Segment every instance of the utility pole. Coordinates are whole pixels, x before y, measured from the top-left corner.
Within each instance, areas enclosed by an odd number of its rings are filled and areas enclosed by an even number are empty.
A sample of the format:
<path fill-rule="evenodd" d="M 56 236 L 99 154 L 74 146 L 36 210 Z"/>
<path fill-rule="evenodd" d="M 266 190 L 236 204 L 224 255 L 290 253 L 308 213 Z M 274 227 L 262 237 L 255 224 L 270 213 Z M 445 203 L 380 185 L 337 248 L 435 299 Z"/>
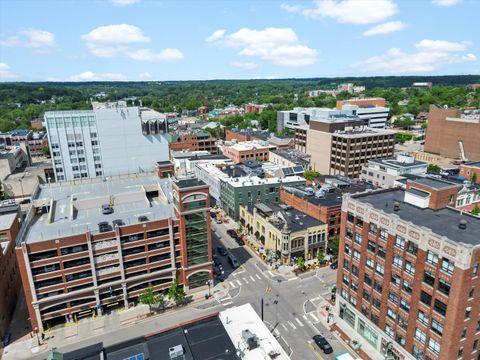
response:
<path fill-rule="evenodd" d="M 264 300 L 262 296 L 261 301 L 261 319 L 263 323 L 264 317 Z"/>

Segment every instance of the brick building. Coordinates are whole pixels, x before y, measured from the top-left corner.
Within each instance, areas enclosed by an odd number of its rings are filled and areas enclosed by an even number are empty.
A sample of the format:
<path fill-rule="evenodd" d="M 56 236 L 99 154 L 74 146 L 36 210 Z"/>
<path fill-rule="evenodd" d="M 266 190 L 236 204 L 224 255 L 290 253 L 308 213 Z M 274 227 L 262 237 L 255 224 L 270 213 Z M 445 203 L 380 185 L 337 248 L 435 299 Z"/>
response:
<path fill-rule="evenodd" d="M 179 180 L 161 179 L 152 174 L 112 177 L 105 181 L 96 179 L 41 186 L 33 195 L 30 209 L 18 236 L 16 252 L 32 328 L 42 331 L 47 327 L 106 312 L 116 308 L 127 308 L 138 301 L 138 297 L 149 285 L 158 291 L 165 291 L 176 278 L 187 292 L 204 290 L 212 278 L 211 265 L 211 244 L 210 225 L 208 213 L 210 208 L 208 186 L 197 180 Z"/>
<path fill-rule="evenodd" d="M 328 236 L 330 239 L 340 234 L 342 194 L 347 193 L 351 193 L 362 192 L 371 187 L 363 182 L 352 182 L 348 179 L 327 176 L 321 178 L 322 185 L 316 188 L 303 186 L 283 186 L 280 191 L 280 201 L 327 224 L 328 232 Z"/>
<path fill-rule="evenodd" d="M 168 135 L 169 139 L 169 148 L 170 154 L 174 151 L 180 151 L 184 150 L 191 151 L 207 151 L 212 154 L 218 154 L 217 138 L 211 135 L 210 133 L 199 130 L 197 131 L 190 131 L 171 134 Z"/>
<path fill-rule="evenodd" d="M 246 129 L 234 128 L 230 129 L 226 128 L 225 131 L 225 141 L 233 141 L 235 140 L 239 142 L 252 141 L 256 140 L 261 141 L 267 141 L 270 137 L 270 132 L 266 130 L 260 130 Z"/>
<path fill-rule="evenodd" d="M 480 161 L 480 143 L 479 139 L 480 129 L 480 110 L 464 112 L 458 109 L 452 109 L 439 107 L 435 105 L 430 105 L 424 150 L 429 153 L 440 155 L 444 157 L 456 159 L 467 159 L 471 161 Z"/>
<path fill-rule="evenodd" d="M 480 161 L 476 161 L 478 162 L 468 162 L 460 166 L 460 170 L 459 174 L 460 176 L 464 176 L 467 180 L 480 184 Z M 472 181 L 475 180 L 477 181 Z"/>
<path fill-rule="evenodd" d="M 17 300 L 20 289 L 19 273 L 15 256 L 15 240 L 20 228 L 21 215 L 20 210 L 20 206 L 6 202 L 0 203 L 0 339 L 4 336 L 8 328 Z"/>
<path fill-rule="evenodd" d="M 277 147 L 271 145 L 265 144 L 255 141 L 245 141 L 247 142 L 232 143 L 226 142 L 220 146 L 223 154 L 232 160 L 234 164 L 242 163 L 249 160 L 262 161 L 268 161 L 269 157 L 269 152 Z"/>
<path fill-rule="evenodd" d="M 423 191 L 411 188 L 407 190 L 394 189 L 344 196 L 342 207 L 342 225 L 340 241 L 339 268 L 337 276 L 336 325 L 360 343 L 363 350 L 373 359 L 413 359 L 449 360 L 454 359 L 475 360 L 479 359 L 480 341 L 480 279 L 478 275 L 480 262 L 480 219 L 448 207 L 439 207 L 445 201 L 442 195 L 426 203 Z"/>

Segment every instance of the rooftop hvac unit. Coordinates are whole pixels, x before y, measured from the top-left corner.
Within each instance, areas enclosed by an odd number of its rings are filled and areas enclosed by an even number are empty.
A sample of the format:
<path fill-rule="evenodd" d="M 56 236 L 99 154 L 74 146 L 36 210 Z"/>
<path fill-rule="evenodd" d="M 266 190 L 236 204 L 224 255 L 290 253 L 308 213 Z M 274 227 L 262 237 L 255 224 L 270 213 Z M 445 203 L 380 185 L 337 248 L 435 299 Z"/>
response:
<path fill-rule="evenodd" d="M 251 350 L 252 350 L 258 347 L 258 343 L 256 335 L 251 332 L 250 330 L 246 329 L 247 330 L 242 330 L 242 337 L 246 344 L 248 349 Z"/>
<path fill-rule="evenodd" d="M 184 355 L 184 350 L 182 345 L 177 345 L 173 347 L 170 347 L 169 350 L 169 355 L 171 360 L 176 359 L 183 355 Z"/>
<path fill-rule="evenodd" d="M 157 121 L 153 120 L 154 121 L 149 121 L 150 133 L 150 134 L 154 135 L 152 134 L 158 134 Z"/>
<path fill-rule="evenodd" d="M 142 129 L 143 136 L 144 135 L 149 135 L 150 133 L 149 125 L 148 122 L 143 122 L 141 123 Z"/>

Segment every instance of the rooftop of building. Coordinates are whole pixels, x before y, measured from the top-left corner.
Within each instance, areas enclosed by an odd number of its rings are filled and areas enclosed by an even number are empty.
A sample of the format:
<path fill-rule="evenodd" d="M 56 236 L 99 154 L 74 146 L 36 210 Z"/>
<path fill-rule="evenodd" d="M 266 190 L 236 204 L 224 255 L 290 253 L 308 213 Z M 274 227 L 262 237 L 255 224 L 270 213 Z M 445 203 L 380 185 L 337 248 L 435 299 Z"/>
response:
<path fill-rule="evenodd" d="M 268 130 L 250 129 L 233 128 L 229 130 L 231 131 L 242 135 L 249 136 L 250 136 L 266 141 L 271 137 L 271 134 Z"/>
<path fill-rule="evenodd" d="M 464 164 L 465 166 L 474 167 L 480 168 L 480 161 L 473 161 L 471 162 L 467 162 Z"/>
<path fill-rule="evenodd" d="M 259 150 L 268 150 L 272 148 L 274 148 L 274 146 L 268 144 L 264 144 L 257 141 L 252 141 L 232 142 L 228 142 L 228 141 L 223 143 L 223 146 L 238 151 L 249 151 L 258 149 Z"/>
<path fill-rule="evenodd" d="M 173 163 L 171 161 L 167 160 L 163 161 L 157 161 L 157 163 L 156 163 L 158 167 L 171 166 L 173 166 Z"/>
<path fill-rule="evenodd" d="M 174 216 L 170 198 L 171 194 L 171 181 L 167 179 L 161 179 L 153 174 L 139 174 L 134 175 L 110 177 L 103 179 L 89 179 L 77 181 L 63 182 L 40 185 L 32 196 L 32 204 L 29 210 L 32 217 L 31 221 L 25 221 L 17 242 L 33 243 L 51 239 L 70 236 L 88 232 L 99 233 L 98 223 L 107 221 L 111 227 L 114 220 L 121 220 L 125 226 L 140 223 L 139 217 L 144 216 L 150 221 L 164 219 Z M 102 205 L 111 205 L 113 212 L 109 214 L 102 214 Z"/>
<path fill-rule="evenodd" d="M 270 221 L 277 229 L 282 230 L 286 224 L 289 230 L 293 233 L 306 230 L 309 228 L 324 225 L 322 221 L 316 219 L 283 203 L 258 203 L 253 205 L 248 205 L 247 208 L 250 213 L 253 213 L 253 209 L 256 208 L 259 213 L 270 218 Z"/>
<path fill-rule="evenodd" d="M 418 177 L 417 179 L 413 180 L 409 180 L 409 183 L 413 185 L 416 184 L 423 185 L 431 188 L 436 190 L 440 190 L 455 187 L 459 186 L 458 185 L 448 181 L 433 178 L 429 177 Z"/>
<path fill-rule="evenodd" d="M 464 243 L 470 245 L 480 245 L 480 238 L 478 235 L 480 232 L 480 218 L 456 210 L 448 207 L 436 210 L 428 208 L 421 208 L 411 204 L 404 202 L 405 191 L 398 189 L 392 189 L 390 190 L 382 190 L 354 195 L 351 197 L 357 200 L 372 205 L 375 209 L 380 210 L 390 215 L 396 215 L 405 221 L 410 222 L 418 226 L 429 228 L 434 233 L 444 236 L 457 243 Z M 467 224 L 466 229 L 459 229 L 459 224 L 460 220 L 465 220 Z M 399 210 L 395 212 L 394 207 L 395 201 L 400 203 Z"/>
<path fill-rule="evenodd" d="M 190 179 L 173 180 L 174 184 L 180 189 L 184 189 L 196 187 L 203 187 L 207 186 L 203 181 L 196 178 L 188 178 Z"/>
<path fill-rule="evenodd" d="M 30 132 L 31 134 L 32 130 L 26 129 L 20 129 L 18 130 L 14 130 L 8 131 L 8 134 L 12 136 L 18 136 L 22 137 L 27 136 Z"/>
<path fill-rule="evenodd" d="M 196 159 L 221 159 L 230 160 L 229 158 L 223 155 L 214 155 L 210 154 L 210 152 L 205 150 L 195 151 L 187 151 L 183 150 L 181 151 L 172 151 L 172 158 L 177 159 L 191 159 L 189 160 Z"/>
<path fill-rule="evenodd" d="M 311 156 L 307 154 L 296 149 L 275 149 L 270 151 L 288 160 L 297 164 L 308 164 L 310 161 Z"/>
<path fill-rule="evenodd" d="M 294 182 L 298 182 L 305 181 L 304 177 L 296 176 L 292 176 L 284 178 L 279 178 L 275 177 L 271 178 L 261 178 L 257 176 L 244 176 L 246 177 L 241 177 L 224 179 L 223 181 L 234 187 L 255 186 L 259 185 L 278 184 L 286 184 Z"/>
<path fill-rule="evenodd" d="M 0 231 L 10 230 L 15 220 L 18 215 L 19 206 L 12 200 L 8 200 L 0 202 Z"/>
<path fill-rule="evenodd" d="M 319 179 L 322 185 L 310 186 L 298 186 L 292 187 L 284 186 L 284 190 L 317 206 L 326 207 L 337 207 L 341 206 L 343 193 L 359 193 L 372 188 L 372 185 L 365 182 L 338 176 L 323 176 Z"/>
<path fill-rule="evenodd" d="M 428 164 L 425 162 L 416 160 L 412 157 L 404 154 L 399 154 L 398 156 L 394 157 L 375 159 L 369 160 L 368 163 L 382 165 L 380 166 L 385 166 L 391 168 L 397 169 L 414 167 L 423 166 L 427 167 Z"/>

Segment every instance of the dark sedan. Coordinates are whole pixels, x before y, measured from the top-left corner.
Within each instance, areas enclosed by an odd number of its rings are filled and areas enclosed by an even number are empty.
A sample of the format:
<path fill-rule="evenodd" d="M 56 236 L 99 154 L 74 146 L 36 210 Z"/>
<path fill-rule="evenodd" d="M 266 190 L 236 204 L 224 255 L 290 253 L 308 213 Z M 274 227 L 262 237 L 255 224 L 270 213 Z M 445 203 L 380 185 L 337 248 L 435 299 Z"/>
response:
<path fill-rule="evenodd" d="M 333 350 L 330 344 L 329 343 L 323 336 L 319 335 L 316 335 L 312 337 L 314 341 L 317 345 L 325 354 L 329 354 L 333 352 Z"/>

